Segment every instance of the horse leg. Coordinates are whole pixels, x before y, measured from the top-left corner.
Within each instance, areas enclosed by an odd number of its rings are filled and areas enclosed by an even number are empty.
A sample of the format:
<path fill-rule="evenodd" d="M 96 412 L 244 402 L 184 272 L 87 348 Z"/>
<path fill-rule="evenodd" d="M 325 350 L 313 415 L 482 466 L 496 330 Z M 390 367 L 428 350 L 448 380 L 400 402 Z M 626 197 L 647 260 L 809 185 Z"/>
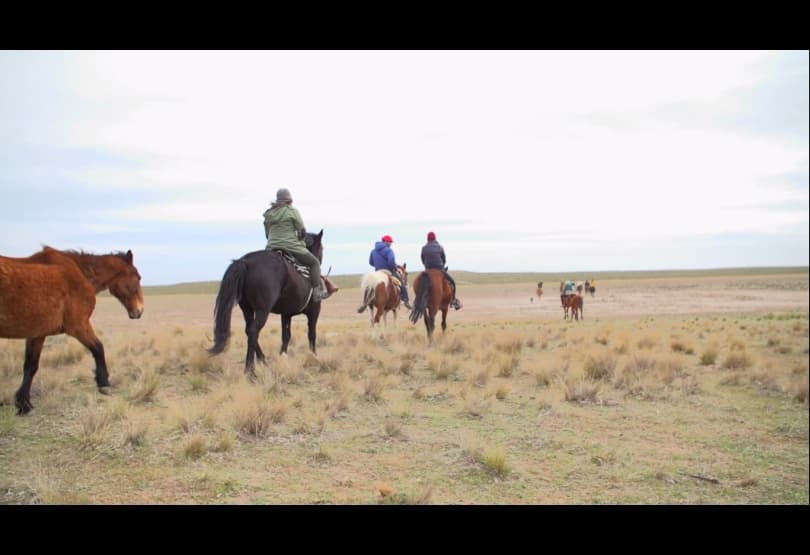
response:
<path fill-rule="evenodd" d="M 310 349 L 313 354 L 316 354 L 317 325 L 317 322 L 320 310 L 320 303 L 315 310 L 307 313 L 308 339 Z"/>
<path fill-rule="evenodd" d="M 74 337 L 92 353 L 95 363 L 95 379 L 99 392 L 103 394 L 109 394 L 110 385 L 108 371 L 105 358 L 105 354 L 103 345 L 93 330 L 92 326 L 89 321 L 85 325 L 77 329 L 66 330 L 66 333 Z"/>
<path fill-rule="evenodd" d="M 40 356 L 45 340 L 45 336 L 26 340 L 25 354 L 23 372 L 23 380 L 20 387 L 15 394 L 15 406 L 17 407 L 19 415 L 26 414 L 32 410 L 33 406 L 30 401 L 30 390 L 34 376 L 38 369 Z"/>
<path fill-rule="evenodd" d="M 426 330 L 427 337 L 428 339 L 428 343 L 432 342 L 430 322 L 429 311 L 425 311 L 423 318 Z"/>
<path fill-rule="evenodd" d="M 245 364 L 245 372 L 251 380 L 256 379 L 255 368 L 255 357 L 262 351 L 258 345 L 258 337 L 261 330 L 266 323 L 269 313 L 264 310 L 258 310 L 253 313 L 253 317 L 246 326 L 247 344 L 247 348 Z M 263 352 L 260 361 L 264 357 Z"/>
<path fill-rule="evenodd" d="M 428 309 L 428 315 L 425 317 L 428 318 L 428 333 L 429 343 L 433 344 L 432 343 L 433 335 L 435 328 L 435 320 L 436 312 Z"/>
<path fill-rule="evenodd" d="M 448 310 L 447 308 L 443 308 L 441 309 L 442 317 L 441 324 L 442 332 L 444 333 L 446 329 L 447 325 L 446 322 L 446 318 Z"/>
<path fill-rule="evenodd" d="M 254 323 L 255 319 L 253 310 L 249 306 L 240 304 L 240 309 L 242 310 L 245 323 L 245 331 L 246 337 L 250 338 L 250 331 L 251 327 Z M 256 339 L 254 352 L 256 357 L 260 363 L 267 366 L 267 360 L 258 342 L 258 334 Z M 246 361 L 247 363 L 247 356 Z"/>
<path fill-rule="evenodd" d="M 281 321 L 282 343 L 281 347 L 280 354 L 286 354 L 287 350 L 291 337 L 291 325 L 292 315 L 281 315 Z"/>

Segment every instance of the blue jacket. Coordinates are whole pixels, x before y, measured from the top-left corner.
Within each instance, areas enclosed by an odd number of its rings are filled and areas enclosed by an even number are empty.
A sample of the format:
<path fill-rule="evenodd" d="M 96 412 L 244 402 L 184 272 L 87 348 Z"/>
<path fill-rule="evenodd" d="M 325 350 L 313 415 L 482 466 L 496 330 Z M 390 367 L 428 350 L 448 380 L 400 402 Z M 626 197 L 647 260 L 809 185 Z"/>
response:
<path fill-rule="evenodd" d="M 369 264 L 375 268 L 375 270 L 380 270 L 382 269 L 389 270 L 395 273 L 396 271 L 396 261 L 394 252 L 384 241 L 378 241 L 370 253 L 369 260 Z"/>
<path fill-rule="evenodd" d="M 421 253 L 421 259 L 426 269 L 439 269 L 444 270 L 446 263 L 446 257 L 444 249 L 435 239 L 427 242 L 422 248 Z"/>

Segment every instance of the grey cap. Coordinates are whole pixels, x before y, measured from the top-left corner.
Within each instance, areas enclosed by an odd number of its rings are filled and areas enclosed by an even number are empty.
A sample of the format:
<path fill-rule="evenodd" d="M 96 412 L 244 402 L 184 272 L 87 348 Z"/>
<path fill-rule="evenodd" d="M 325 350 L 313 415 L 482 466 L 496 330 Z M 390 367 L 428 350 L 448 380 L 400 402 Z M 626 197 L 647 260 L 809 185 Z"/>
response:
<path fill-rule="evenodd" d="M 292 196 L 288 188 L 279 188 L 276 194 L 276 202 L 292 202 Z"/>

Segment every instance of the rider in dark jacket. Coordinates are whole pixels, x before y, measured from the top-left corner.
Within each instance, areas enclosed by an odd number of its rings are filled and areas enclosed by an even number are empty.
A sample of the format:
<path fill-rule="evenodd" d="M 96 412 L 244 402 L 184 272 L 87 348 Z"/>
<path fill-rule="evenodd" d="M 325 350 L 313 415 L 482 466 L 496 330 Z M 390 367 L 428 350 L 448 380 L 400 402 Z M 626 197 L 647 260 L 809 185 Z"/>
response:
<path fill-rule="evenodd" d="M 407 286 L 404 283 L 404 277 L 398 273 L 395 255 L 390 246 L 393 242 L 392 236 L 386 235 L 376 242 L 369 256 L 369 263 L 376 270 L 387 270 L 399 279 L 401 284 L 401 299 L 405 307 L 409 310 L 413 309 L 409 303 Z"/>
<path fill-rule="evenodd" d="M 437 269 L 442 270 L 452 286 L 453 292 L 453 297 L 450 304 L 457 310 L 463 306 L 458 298 L 456 298 L 456 285 L 454 280 L 449 274 L 446 269 L 446 255 L 443 248 L 436 239 L 435 233 L 431 231 L 427 235 L 427 243 L 422 247 L 421 256 L 422 261 L 426 269 Z"/>

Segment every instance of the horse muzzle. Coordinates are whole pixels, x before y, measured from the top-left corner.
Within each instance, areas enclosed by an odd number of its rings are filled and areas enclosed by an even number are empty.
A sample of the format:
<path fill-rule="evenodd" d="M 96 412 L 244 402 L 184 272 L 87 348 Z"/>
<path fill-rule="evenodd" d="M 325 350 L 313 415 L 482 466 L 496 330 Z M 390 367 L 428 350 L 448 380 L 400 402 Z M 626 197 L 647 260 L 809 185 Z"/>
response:
<path fill-rule="evenodd" d="M 144 309 L 143 307 L 139 307 L 139 308 L 132 310 L 131 309 L 128 313 L 130 319 L 138 319 L 142 316 Z"/>

